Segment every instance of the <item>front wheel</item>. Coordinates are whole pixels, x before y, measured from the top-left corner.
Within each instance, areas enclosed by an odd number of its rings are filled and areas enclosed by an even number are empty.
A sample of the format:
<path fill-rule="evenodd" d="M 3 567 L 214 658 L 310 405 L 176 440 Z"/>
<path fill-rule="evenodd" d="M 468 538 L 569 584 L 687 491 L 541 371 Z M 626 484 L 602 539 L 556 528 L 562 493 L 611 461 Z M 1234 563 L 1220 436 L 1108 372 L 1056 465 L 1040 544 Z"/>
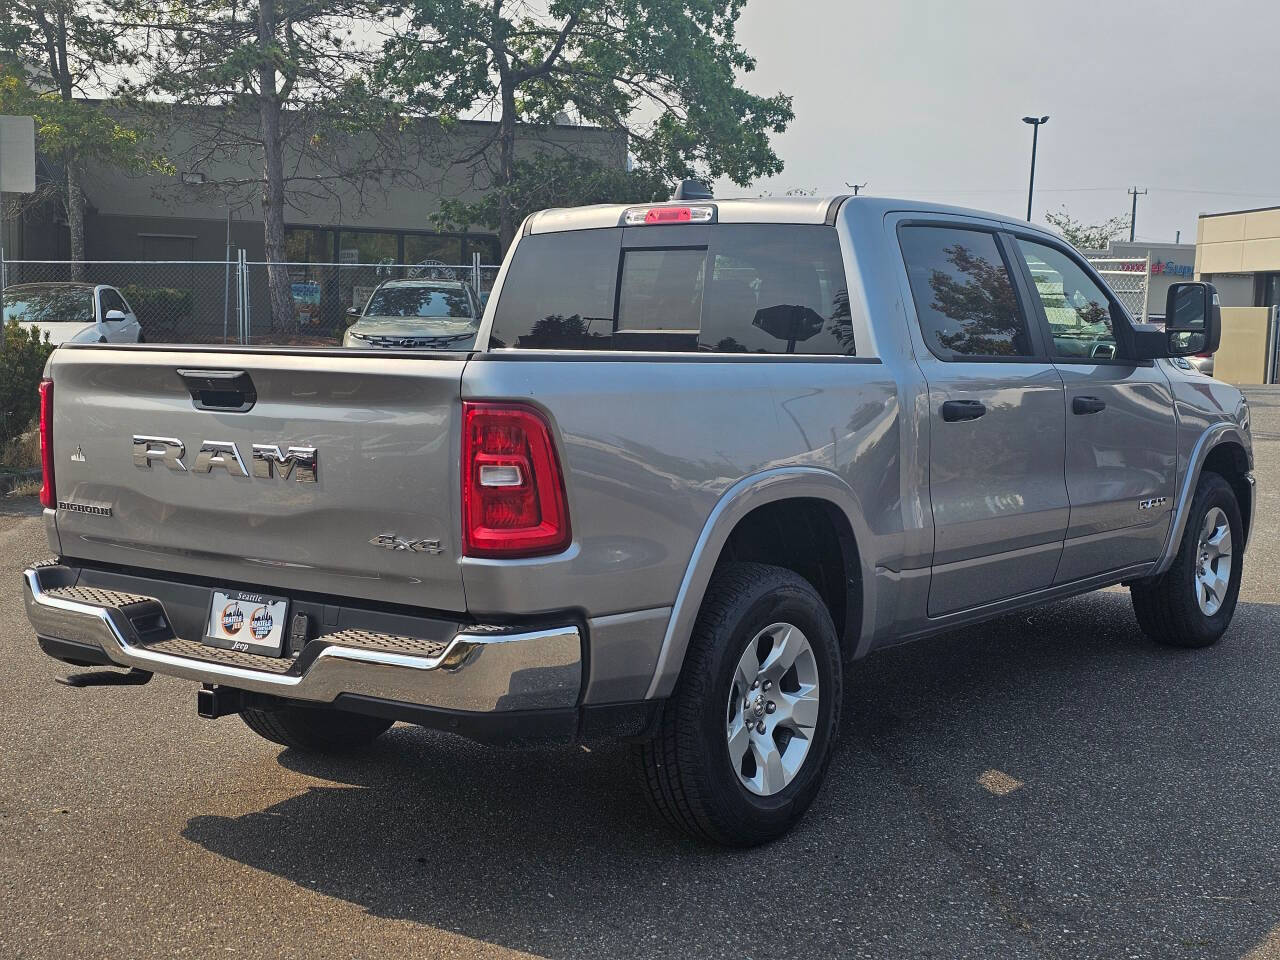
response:
<path fill-rule="evenodd" d="M 826 773 L 839 719 L 841 699 L 841 655 L 834 625 L 824 602 L 808 582 L 790 570 L 757 563 L 731 563 L 716 571 L 696 622 L 680 678 L 653 739 L 637 748 L 638 765 L 653 806 L 671 823 L 686 833 L 724 845 L 753 846 L 779 837 L 798 821 L 816 796 Z"/>
<path fill-rule="evenodd" d="M 1160 577 L 1132 584 L 1131 595 L 1138 622 L 1144 633 L 1156 642 L 1172 646 L 1199 648 L 1215 644 L 1227 630 L 1236 607 L 1243 568 L 1243 526 L 1235 493 L 1224 478 L 1212 472 L 1201 475 L 1180 546 L 1171 567 Z"/>

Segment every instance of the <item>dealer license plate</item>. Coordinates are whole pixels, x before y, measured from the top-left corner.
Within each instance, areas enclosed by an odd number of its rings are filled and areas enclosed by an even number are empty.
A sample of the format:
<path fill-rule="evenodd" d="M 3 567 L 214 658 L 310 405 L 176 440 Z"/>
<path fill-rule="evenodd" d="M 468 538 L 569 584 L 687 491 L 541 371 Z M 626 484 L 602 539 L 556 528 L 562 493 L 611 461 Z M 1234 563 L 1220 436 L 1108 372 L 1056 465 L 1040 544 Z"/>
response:
<path fill-rule="evenodd" d="M 287 618 L 288 600 L 239 591 L 213 591 L 205 638 L 208 645 L 262 655 L 281 656 Z"/>

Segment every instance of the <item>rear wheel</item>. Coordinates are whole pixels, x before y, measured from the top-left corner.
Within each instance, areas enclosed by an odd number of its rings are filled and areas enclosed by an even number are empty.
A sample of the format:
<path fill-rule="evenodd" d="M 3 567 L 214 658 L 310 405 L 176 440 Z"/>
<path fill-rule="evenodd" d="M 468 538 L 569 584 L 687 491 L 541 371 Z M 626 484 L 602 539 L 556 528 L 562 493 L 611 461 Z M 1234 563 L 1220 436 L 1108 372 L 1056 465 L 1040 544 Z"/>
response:
<path fill-rule="evenodd" d="M 393 725 L 390 720 L 326 708 L 281 705 L 272 709 L 244 708 L 240 715 L 247 726 L 256 733 L 273 742 L 307 752 L 322 753 L 348 753 L 367 746 Z"/>
<path fill-rule="evenodd" d="M 654 738 L 636 749 L 638 765 L 652 803 L 669 822 L 693 836 L 728 845 L 747 846 L 764 843 L 785 833 L 803 814 L 816 795 L 825 776 L 839 718 L 841 698 L 841 657 L 835 629 L 827 608 L 812 586 L 792 571 L 763 564 L 733 562 L 716 571 L 693 631 L 682 674 Z"/>
<path fill-rule="evenodd" d="M 1147 636 L 1162 644 L 1184 647 L 1206 647 L 1217 642 L 1229 626 L 1237 602 L 1243 566 L 1243 530 L 1238 504 L 1229 483 L 1220 475 L 1209 472 L 1201 476 L 1180 546 L 1170 569 L 1160 577 L 1133 584 L 1131 594 L 1139 625 Z"/>

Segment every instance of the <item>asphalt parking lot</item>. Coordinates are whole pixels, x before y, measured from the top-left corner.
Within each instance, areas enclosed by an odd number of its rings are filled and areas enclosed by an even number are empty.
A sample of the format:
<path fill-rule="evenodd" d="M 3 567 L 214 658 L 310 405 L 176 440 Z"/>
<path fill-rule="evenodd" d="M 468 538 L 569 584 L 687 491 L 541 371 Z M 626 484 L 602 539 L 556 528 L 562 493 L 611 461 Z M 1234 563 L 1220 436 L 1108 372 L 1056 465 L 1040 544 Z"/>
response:
<path fill-rule="evenodd" d="M 194 684 L 157 676 L 147 687 L 73 689 L 52 682 L 61 666 L 41 655 L 28 631 L 15 578 L 24 564 L 47 554 L 34 502 L 0 501 L 0 817 L 0 957 L 750 957 L 1169 957 L 1280 958 L 1280 560 L 1280 391 L 1253 398 L 1261 502 L 1239 610 L 1226 640 L 1209 651 L 1177 652 L 1154 647 L 1138 633 L 1125 590 L 1106 591 L 871 657 L 851 670 L 842 737 L 828 784 L 802 826 L 786 839 L 757 852 L 721 852 L 676 838 L 651 814 L 633 784 L 625 749 L 500 752 L 413 727 L 397 727 L 360 759 L 318 760 L 261 741 L 236 719 L 198 720 Z"/>

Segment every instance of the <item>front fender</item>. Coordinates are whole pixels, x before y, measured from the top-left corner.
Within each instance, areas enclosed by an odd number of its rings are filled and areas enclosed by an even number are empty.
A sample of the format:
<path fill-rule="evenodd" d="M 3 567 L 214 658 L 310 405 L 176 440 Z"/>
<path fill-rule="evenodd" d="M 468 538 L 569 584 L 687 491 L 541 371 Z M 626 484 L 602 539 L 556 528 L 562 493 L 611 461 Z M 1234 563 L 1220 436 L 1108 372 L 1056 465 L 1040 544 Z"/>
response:
<path fill-rule="evenodd" d="M 1192 503 L 1203 467 L 1212 450 L 1224 443 L 1237 442 L 1248 454 L 1252 448 L 1250 440 L 1237 423 L 1230 421 L 1220 421 L 1210 425 L 1201 434 L 1191 452 L 1185 473 L 1178 488 L 1173 517 L 1165 547 L 1152 572 L 1152 576 L 1158 576 L 1167 571 L 1172 564 L 1182 540 L 1188 520 Z M 1247 541 L 1249 531 L 1245 531 Z"/>

